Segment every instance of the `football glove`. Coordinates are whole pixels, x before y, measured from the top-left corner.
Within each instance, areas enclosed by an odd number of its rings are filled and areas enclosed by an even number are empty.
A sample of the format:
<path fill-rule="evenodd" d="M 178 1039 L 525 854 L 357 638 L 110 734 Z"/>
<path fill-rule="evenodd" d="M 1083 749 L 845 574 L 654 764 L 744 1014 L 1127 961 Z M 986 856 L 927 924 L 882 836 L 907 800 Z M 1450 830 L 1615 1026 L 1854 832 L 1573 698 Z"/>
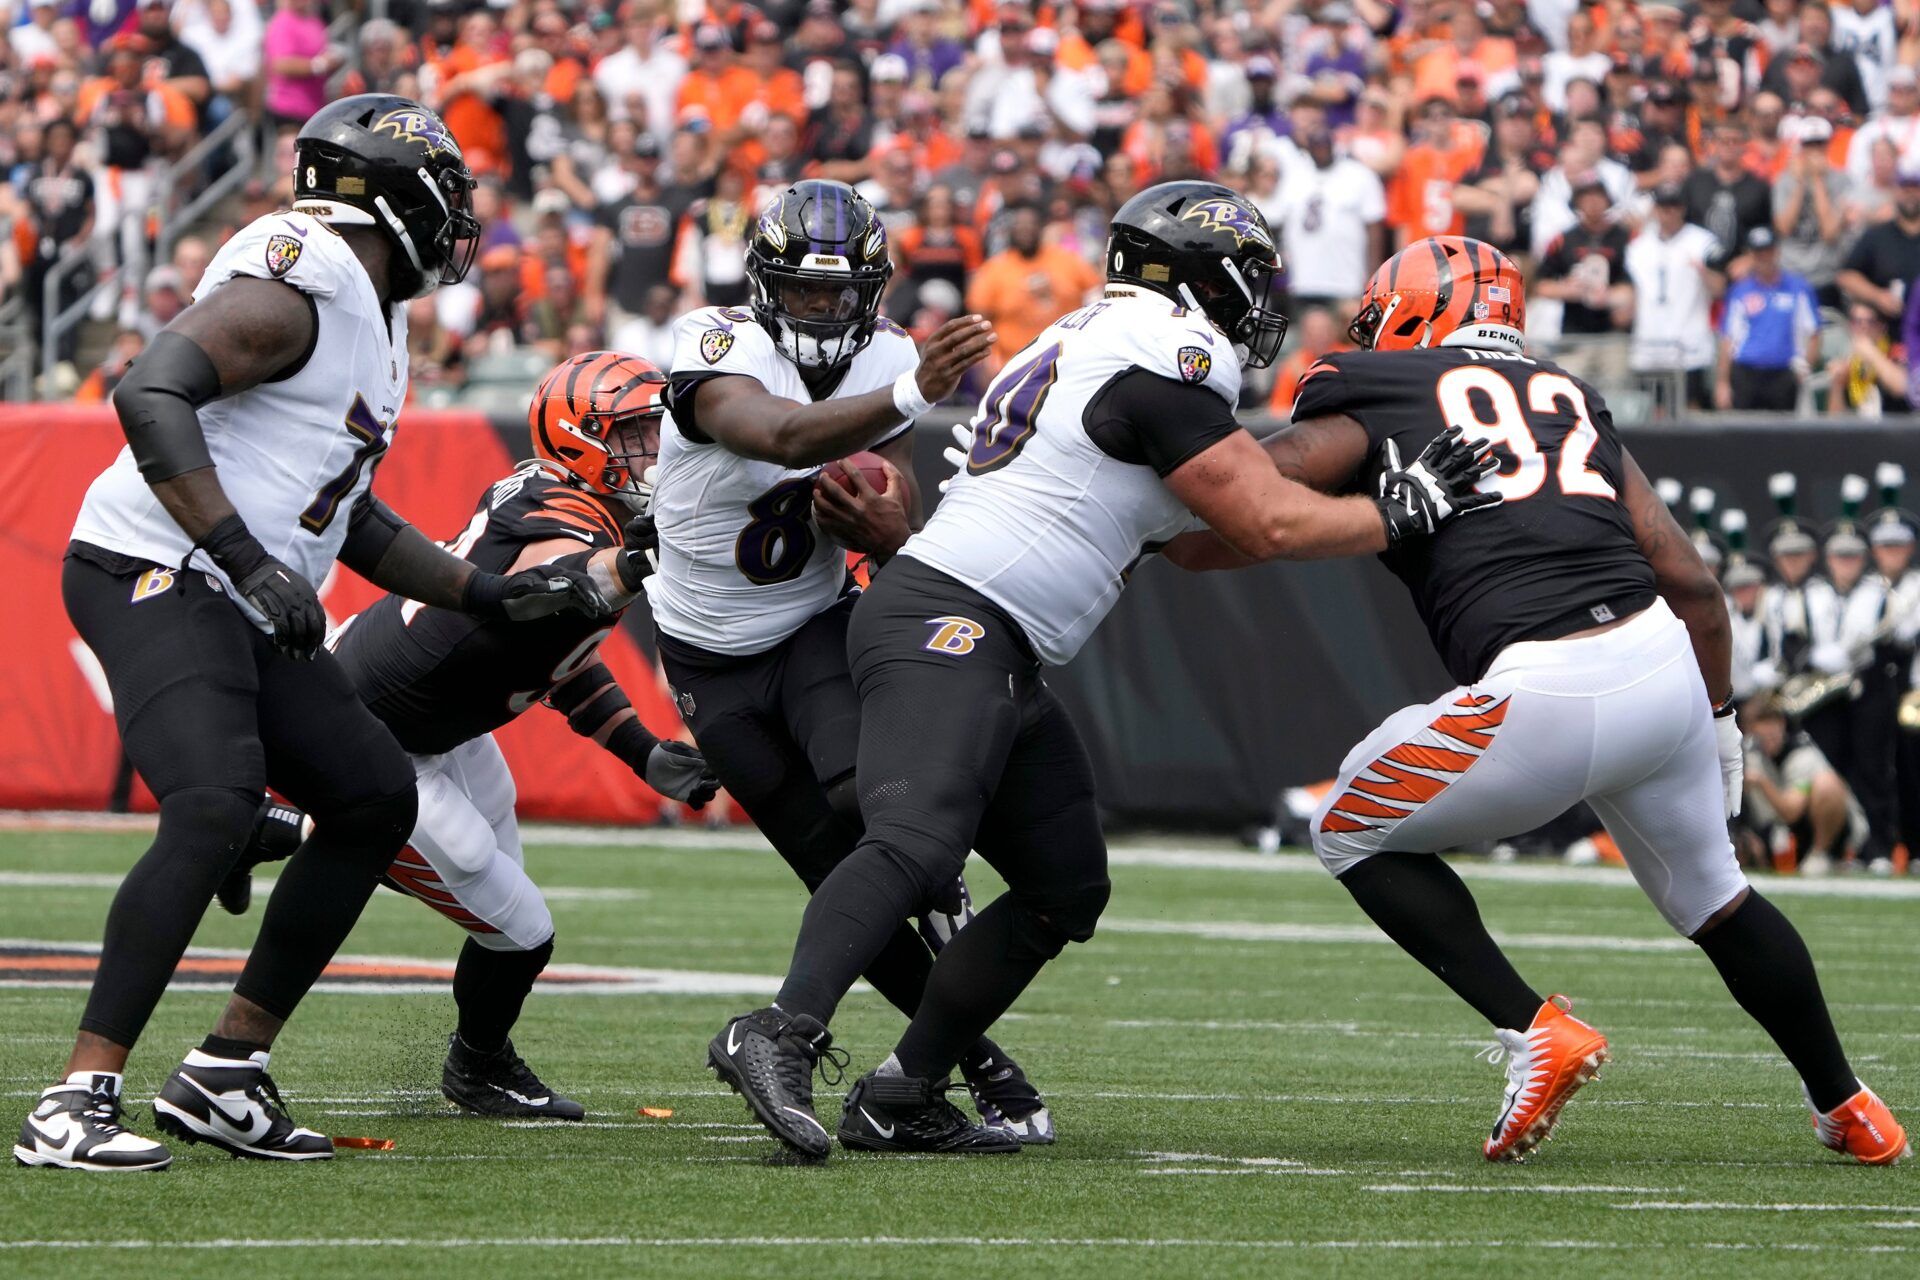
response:
<path fill-rule="evenodd" d="M 708 767 L 703 755 L 694 747 L 679 742 L 663 741 L 653 747 L 646 759 L 642 773 L 643 780 L 660 795 L 686 804 L 697 812 L 715 797 L 720 786 L 719 781 Z"/>
<path fill-rule="evenodd" d="M 623 544 L 620 554 L 614 558 L 621 587 L 630 595 L 638 595 L 645 578 L 658 570 L 658 536 L 652 512 L 634 515 L 622 528 Z"/>
<path fill-rule="evenodd" d="M 1497 467 L 1498 461 L 1484 444 L 1467 440 L 1459 427 L 1449 427 L 1427 444 L 1412 465 L 1403 469 L 1397 444 L 1390 436 L 1382 446 L 1383 464 L 1377 501 L 1390 547 L 1408 537 L 1432 535 L 1443 522 L 1454 516 L 1500 503 L 1505 496 L 1498 492 L 1477 492 L 1474 487 L 1483 476 Z"/>
<path fill-rule="evenodd" d="M 1733 707 L 1729 706 L 1715 715 L 1714 721 L 1726 816 L 1731 820 L 1739 815 L 1743 806 L 1744 772 L 1745 757 L 1743 747 L 1743 739 Z"/>
<path fill-rule="evenodd" d="M 327 619 L 314 588 L 307 580 L 272 555 L 255 539 L 237 513 L 223 519 L 197 543 L 229 578 L 235 592 L 245 599 L 269 623 L 275 647 L 288 656 L 300 660 L 312 659 L 325 638 Z"/>
<path fill-rule="evenodd" d="M 931 951 L 937 954 L 973 916 L 970 894 L 963 878 L 956 878 L 928 904 L 916 920 L 918 930 Z"/>
<path fill-rule="evenodd" d="M 941 481 L 938 487 L 943 494 L 952 482 L 967 466 L 973 442 L 974 433 L 970 423 L 964 421 L 955 423 L 950 432 L 955 443 L 942 451 L 942 456 L 953 468 L 955 474 Z"/>
<path fill-rule="evenodd" d="M 462 611 L 482 618 L 503 618 L 517 623 L 545 617 L 563 611 L 577 612 L 591 618 L 606 617 L 614 611 L 585 570 L 562 564 L 545 564 L 505 575 L 476 571 L 467 582 L 462 601 Z"/>

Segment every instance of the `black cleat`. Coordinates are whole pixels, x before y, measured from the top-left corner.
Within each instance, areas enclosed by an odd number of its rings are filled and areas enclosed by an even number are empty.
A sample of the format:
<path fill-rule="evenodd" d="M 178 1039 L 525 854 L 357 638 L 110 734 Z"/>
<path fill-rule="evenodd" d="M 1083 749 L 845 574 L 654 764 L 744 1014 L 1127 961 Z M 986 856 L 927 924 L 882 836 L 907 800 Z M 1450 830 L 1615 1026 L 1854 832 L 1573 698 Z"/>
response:
<path fill-rule="evenodd" d="M 23 1122 L 19 1141 L 12 1149 L 17 1164 L 30 1167 L 55 1167 L 99 1172 L 164 1170 L 171 1164 L 171 1155 L 165 1145 L 138 1136 L 121 1126 L 121 1078 L 117 1073 L 79 1071 L 69 1076 L 65 1081 L 43 1091 L 36 1106 Z"/>
<path fill-rule="evenodd" d="M 1023 1148 L 1020 1139 L 1008 1130 L 972 1124 L 961 1110 L 946 1100 L 946 1092 L 955 1086 L 945 1080 L 935 1083 L 924 1078 L 870 1074 L 861 1078 L 847 1095 L 838 1132 L 840 1145 L 853 1150 L 958 1154 L 1016 1154 Z"/>
<path fill-rule="evenodd" d="M 510 1039 L 494 1054 L 482 1054 L 466 1045 L 457 1032 L 449 1036 L 449 1051 L 444 1065 L 441 1091 L 448 1100 L 471 1112 L 487 1116 L 581 1121 L 587 1114 L 582 1104 L 547 1087 L 516 1052 Z"/>
<path fill-rule="evenodd" d="M 263 863 L 284 860 L 297 850 L 304 838 L 305 815 L 299 811 L 268 799 L 258 812 L 248 846 L 216 891 L 216 899 L 223 910 L 232 915 L 244 915 L 252 902 L 252 869 Z"/>
<path fill-rule="evenodd" d="M 324 1160 L 334 1156 L 330 1138 L 292 1123 L 267 1068 L 269 1053 L 261 1050 L 242 1060 L 219 1058 L 196 1048 L 166 1082 L 152 1105 L 157 1129 L 190 1143 L 205 1142 L 238 1157 L 288 1161 Z"/>
<path fill-rule="evenodd" d="M 976 1109 L 986 1127 L 1010 1132 L 1024 1144 L 1037 1145 L 1052 1144 L 1056 1139 L 1053 1123 L 1043 1099 L 1016 1062 L 991 1042 L 983 1039 L 981 1043 L 987 1051 L 978 1061 L 961 1063 L 961 1071 Z"/>
<path fill-rule="evenodd" d="M 831 1050 L 832 1037 L 821 1022 L 806 1015 L 792 1016 L 771 1007 L 732 1019 L 709 1044 L 708 1063 L 720 1079 L 745 1099 L 752 1114 L 786 1147 L 805 1158 L 820 1160 L 829 1154 L 830 1137 L 813 1113 L 812 1076 L 817 1064 L 824 1062 L 835 1072 L 826 1081 L 837 1084 L 847 1057 Z"/>

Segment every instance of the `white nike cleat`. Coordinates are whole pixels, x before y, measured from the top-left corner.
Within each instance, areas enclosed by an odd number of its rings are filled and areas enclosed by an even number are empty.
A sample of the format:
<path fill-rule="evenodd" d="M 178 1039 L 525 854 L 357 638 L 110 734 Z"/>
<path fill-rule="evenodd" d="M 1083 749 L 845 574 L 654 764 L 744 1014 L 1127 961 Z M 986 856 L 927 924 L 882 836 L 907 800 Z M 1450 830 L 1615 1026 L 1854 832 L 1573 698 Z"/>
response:
<path fill-rule="evenodd" d="M 13 1148 L 14 1159 L 23 1166 L 68 1168 L 92 1171 L 156 1171 L 168 1168 L 172 1158 L 166 1146 L 131 1133 L 120 1125 L 122 1077 L 119 1073 L 79 1071 L 42 1093 L 38 1104 L 23 1122 L 19 1141 Z"/>
<path fill-rule="evenodd" d="M 330 1138 L 292 1123 L 267 1068 L 270 1055 L 263 1049 L 241 1060 L 219 1058 L 196 1048 L 166 1082 L 154 1103 L 155 1122 L 162 1132 L 189 1142 L 205 1142 L 238 1157 L 295 1161 L 330 1159 L 334 1153 Z"/>

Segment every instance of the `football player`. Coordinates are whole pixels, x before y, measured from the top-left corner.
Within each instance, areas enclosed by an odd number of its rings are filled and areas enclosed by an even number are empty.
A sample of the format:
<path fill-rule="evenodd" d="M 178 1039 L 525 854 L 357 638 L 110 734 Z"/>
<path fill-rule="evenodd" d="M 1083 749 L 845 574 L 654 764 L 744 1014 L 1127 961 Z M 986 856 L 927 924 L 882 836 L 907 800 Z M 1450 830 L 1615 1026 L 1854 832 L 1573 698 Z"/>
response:
<path fill-rule="evenodd" d="M 166 1082 L 153 1108 L 161 1131 L 239 1155 L 292 1161 L 330 1158 L 328 1138 L 290 1123 L 267 1069 L 274 1037 L 341 943 L 412 829 L 416 806 L 414 772 L 390 732 L 358 701 L 340 663 L 320 649 L 326 620 L 315 590 L 337 557 L 381 585 L 436 607 L 518 620 L 601 606 L 585 574 L 547 565 L 510 575 L 484 571 L 438 547 L 368 494 L 407 388 L 406 303 L 465 275 L 481 230 L 469 209 L 474 180 L 440 118 L 406 98 L 368 94 L 329 104 L 296 137 L 293 211 L 262 216 L 227 241 L 206 270 L 192 303 L 133 363 L 113 400 L 129 445 L 87 491 L 62 576 L 68 615 L 105 670 L 125 751 L 160 802 L 157 839 L 122 883 L 108 916 L 99 967 L 66 1072 L 26 1117 L 14 1155 L 23 1164 L 95 1170 L 163 1169 L 168 1149 L 121 1126 L 122 1069 L 210 900 L 247 842 L 263 788 L 270 783 L 313 815 L 315 827 L 280 879 L 233 997 L 209 1036 Z"/>
<path fill-rule="evenodd" d="M 721 782 L 811 891 L 855 847 L 863 820 L 853 778 L 861 712 L 847 667 L 848 548 L 884 563 L 905 542 L 918 507 L 911 466 L 911 422 L 954 390 L 962 373 L 991 349 L 992 328 L 977 316 L 956 317 L 931 336 L 925 353 L 878 309 L 892 269 L 884 229 L 868 202 L 843 183 L 808 179 L 779 195 L 759 220 L 748 246 L 749 308 L 703 307 L 678 321 L 655 501 L 661 568 L 647 586 L 663 665 L 686 723 Z M 861 966 L 874 988 L 909 1016 L 917 1008 L 933 960 L 929 947 L 966 914 L 957 863 L 937 900 L 888 921 L 886 938 Z M 992 1041 L 975 1036 L 966 1045 L 960 1064 L 982 1119 L 1029 1141 L 1052 1141 L 1052 1119 L 1021 1069 Z M 852 473 L 853 496 L 821 474 L 822 464 L 868 449 L 886 461 L 886 492 Z M 724 1075 L 747 1068 L 717 1040 L 715 1067 Z M 905 922 L 920 914 L 927 939 Z"/>
<path fill-rule="evenodd" d="M 525 870 L 514 805 L 516 785 L 492 733 L 538 702 L 565 713 L 571 728 L 609 750 L 658 793 L 700 809 L 719 786 L 693 748 L 656 739 L 642 724 L 598 651 L 650 571 L 652 528 L 645 514 L 664 410 L 665 375 L 643 358 L 601 351 L 572 357 L 545 376 L 528 409 L 533 459 L 483 492 L 471 520 L 449 549 L 483 571 L 509 573 L 552 564 L 588 574 L 610 607 L 608 616 L 558 615 L 533 625 L 510 624 L 389 595 L 341 625 L 329 641 L 361 698 L 410 755 L 419 786 L 419 812 L 411 837 L 385 877 L 388 886 L 419 899 L 468 931 L 452 984 L 459 1018 L 443 1068 L 442 1093 L 464 1109 L 491 1116 L 584 1119 L 584 1107 L 546 1086 L 515 1051 L 509 1034 L 536 979 L 553 955 L 556 930 L 544 897 Z M 281 811 L 262 830 L 300 818 Z M 272 856 L 256 846 L 252 864 Z"/>
<path fill-rule="evenodd" d="M 1379 497 L 1326 498 L 1282 476 L 1233 416 L 1244 368 L 1270 364 L 1284 336 L 1285 319 L 1267 304 L 1280 264 L 1264 218 L 1241 196 L 1209 182 L 1169 182 L 1135 195 L 1114 216 L 1104 297 L 1055 321 L 996 375 L 974 416 L 971 454 L 934 515 L 877 576 L 854 610 L 847 645 L 861 706 L 857 780 L 865 835 L 813 895 L 776 1005 L 729 1020 L 709 1051 L 764 1125 L 798 1154 L 824 1157 L 829 1138 L 812 1113 L 810 1071 L 831 1040 L 826 1024 L 857 975 L 978 850 L 1010 885 L 941 950 L 904 1039 L 847 1097 L 837 1135 L 844 1146 L 879 1151 L 1017 1152 L 1007 1134 L 971 1128 L 944 1097 L 947 1074 L 1065 943 L 1089 939 L 1108 897 L 1105 851 L 1087 752 L 1041 671 L 1070 660 L 1120 595 L 1133 564 L 1201 519 L 1253 559 L 1304 558 L 1377 552 L 1428 532 L 1453 513 L 1500 500 L 1471 490 L 1482 468 L 1493 465 L 1452 432 L 1405 469 L 1390 470 Z"/>
<path fill-rule="evenodd" d="M 1312 822 L 1315 852 L 1386 934 L 1493 1024 L 1508 1080 L 1484 1153 L 1489 1160 L 1521 1160 L 1548 1136 L 1563 1106 L 1609 1057 L 1606 1037 L 1522 980 L 1485 929 L 1469 890 L 1437 852 L 1534 828 L 1584 800 L 1604 822 L 1637 880 L 1672 927 L 1701 946 L 1740 1004 L 1771 1036 L 1801 1076 L 1821 1142 L 1867 1163 L 1891 1163 L 1908 1150 L 1902 1126 L 1853 1073 L 1832 1026 L 1808 950 L 1789 921 L 1745 882 L 1727 834 L 1727 819 L 1740 810 L 1743 757 L 1730 686 L 1730 627 L 1720 586 L 1622 444 L 1600 394 L 1553 364 L 1524 354 L 1524 281 L 1508 257 L 1479 241 L 1446 236 L 1413 243 L 1373 276 L 1349 333 L 1360 351 L 1327 356 L 1304 376 L 1292 426 L 1265 446 L 1281 470 L 1327 492 L 1369 486 L 1379 458 L 1422 448 L 1441 431 L 1461 430 L 1496 449 L 1502 466 L 1479 482 L 1501 505 L 1383 557 L 1402 580 L 1458 688 L 1394 714 L 1350 753 Z M 1225 549 L 1196 546 L 1189 567 Z"/>

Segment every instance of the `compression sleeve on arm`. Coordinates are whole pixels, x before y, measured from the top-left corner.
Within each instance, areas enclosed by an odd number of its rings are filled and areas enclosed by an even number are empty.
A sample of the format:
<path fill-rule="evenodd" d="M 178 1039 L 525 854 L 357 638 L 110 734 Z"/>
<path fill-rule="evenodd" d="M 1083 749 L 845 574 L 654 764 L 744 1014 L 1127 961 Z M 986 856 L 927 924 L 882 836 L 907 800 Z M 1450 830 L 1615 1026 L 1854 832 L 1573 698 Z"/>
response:
<path fill-rule="evenodd" d="M 367 493 L 355 505 L 351 513 L 348 533 L 337 558 L 348 567 L 363 576 L 370 577 L 386 553 L 403 531 L 409 527 L 408 523 L 383 502 Z"/>
<path fill-rule="evenodd" d="M 548 704 L 566 715 L 571 729 L 584 737 L 595 738 L 620 711 L 632 709 L 630 701 L 607 666 L 599 662 L 555 687 L 547 697 Z M 658 743 L 634 715 L 613 729 L 605 744 L 609 751 L 636 770 L 643 769 L 647 756 Z"/>
<path fill-rule="evenodd" d="M 1160 477 L 1167 476 L 1184 462 L 1240 429 L 1232 409 L 1220 395 L 1202 386 L 1177 381 L 1143 368 L 1134 368 L 1110 380 L 1089 402 L 1083 416 L 1083 426 L 1097 447 L 1120 462 L 1151 466 Z"/>
<path fill-rule="evenodd" d="M 163 330 L 133 363 L 113 394 L 113 403 L 139 470 L 149 485 L 214 465 L 196 411 L 221 395 L 219 376 L 210 358 L 198 344 L 179 334 Z"/>

